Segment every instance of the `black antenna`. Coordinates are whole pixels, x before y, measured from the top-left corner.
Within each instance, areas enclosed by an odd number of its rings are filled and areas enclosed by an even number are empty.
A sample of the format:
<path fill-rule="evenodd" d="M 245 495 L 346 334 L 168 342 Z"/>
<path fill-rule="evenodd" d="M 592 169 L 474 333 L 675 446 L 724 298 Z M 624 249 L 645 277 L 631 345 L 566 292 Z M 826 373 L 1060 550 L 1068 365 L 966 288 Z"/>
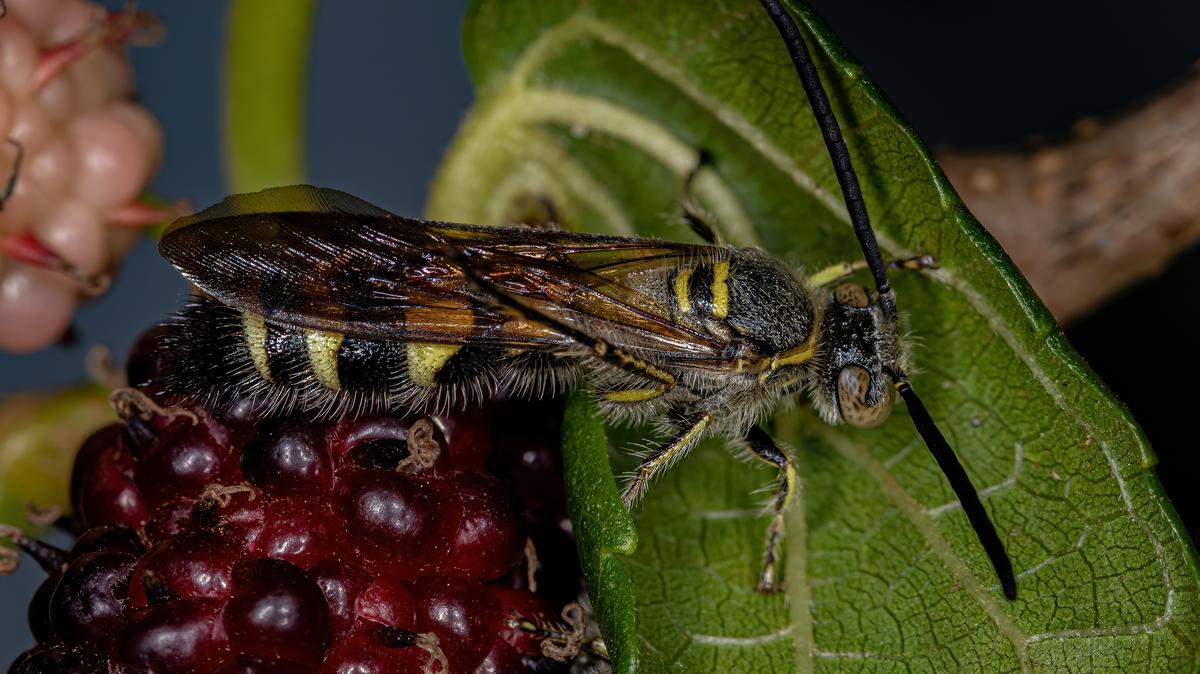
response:
<path fill-rule="evenodd" d="M 821 81 L 801 32 L 787 11 L 778 0 L 759 0 L 770 16 L 785 43 L 822 134 L 837 175 L 855 234 L 874 279 L 885 318 L 895 322 L 897 315 L 894 295 L 887 278 L 887 267 L 879 248 L 851 157 Z M 969 478 L 952 449 L 902 372 L 891 372 L 899 393 L 903 399 L 916 429 L 950 484 L 994 569 L 1006 598 L 1016 600 L 1016 582 L 1011 562 L 1001 541 Z"/>
<path fill-rule="evenodd" d="M 761 0 L 762 5 L 772 19 L 785 43 L 822 134 L 837 175 L 853 228 L 876 285 L 882 307 L 887 318 L 896 319 L 896 309 L 894 296 L 887 278 L 886 267 L 875 236 L 851 157 L 842 135 L 839 123 L 833 112 L 819 75 L 811 59 L 806 43 L 791 16 L 778 0 Z"/>
<path fill-rule="evenodd" d="M 975 489 L 953 450 L 906 379 L 901 379 L 897 388 L 919 433 L 950 484 L 988 557 L 1001 584 L 1005 597 L 1013 601 L 1016 597 L 1016 583 L 1012 565 L 1002 542 L 984 508 Z"/>

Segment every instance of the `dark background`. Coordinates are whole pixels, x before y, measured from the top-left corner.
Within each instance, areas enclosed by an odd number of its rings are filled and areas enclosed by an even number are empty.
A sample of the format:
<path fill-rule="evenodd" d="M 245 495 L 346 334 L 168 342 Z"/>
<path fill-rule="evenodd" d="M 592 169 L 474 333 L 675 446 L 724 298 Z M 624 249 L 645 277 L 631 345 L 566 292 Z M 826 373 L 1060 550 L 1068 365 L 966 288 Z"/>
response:
<path fill-rule="evenodd" d="M 930 145 L 977 148 L 1029 144 L 1034 137 L 1061 137 L 1078 117 L 1117 114 L 1183 78 L 1200 56 L 1200 3 L 1144 0 L 1133 6 L 1115 0 L 992 4 L 942 0 L 908 3 L 859 0 L 813 0 L 845 43 Z M 427 3 L 344 0 L 322 4 L 317 22 L 309 94 L 309 176 L 315 184 L 344 188 L 397 213 L 420 214 L 430 177 L 473 95 L 459 52 L 458 25 L 466 0 Z M 1068 329 L 1070 339 L 1140 420 L 1161 460 L 1160 472 L 1185 521 L 1196 522 L 1196 498 L 1190 495 L 1185 458 L 1192 449 L 1192 390 L 1200 380 L 1200 363 L 1189 353 L 1200 285 L 1200 251 L 1191 250 L 1160 278 L 1127 292 Z M 169 37 L 158 47 L 133 51 L 140 95 L 165 126 L 166 158 L 152 192 L 206 206 L 224 196 L 219 153 L 219 92 L 224 1 L 180 2 L 145 0 L 140 5 L 164 17 Z M 111 293 L 84 308 L 78 318 L 79 344 L 20 357 L 0 354 L 0 393 L 66 384 L 83 378 L 83 357 L 90 345 L 106 344 L 122 355 L 139 332 L 175 308 L 187 290 L 178 276 L 144 241 L 127 261 Z M 41 573 L 27 563 L 17 577 L 0 580 L 0 664 L 31 644 L 23 609 Z"/>

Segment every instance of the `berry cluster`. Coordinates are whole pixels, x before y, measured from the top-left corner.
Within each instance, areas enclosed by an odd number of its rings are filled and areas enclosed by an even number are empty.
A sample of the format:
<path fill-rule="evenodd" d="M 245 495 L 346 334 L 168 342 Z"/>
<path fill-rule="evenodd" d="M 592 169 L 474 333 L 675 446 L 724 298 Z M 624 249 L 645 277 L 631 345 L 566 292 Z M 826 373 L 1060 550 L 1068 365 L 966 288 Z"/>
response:
<path fill-rule="evenodd" d="M 117 672 L 350 673 L 567 671 L 583 639 L 583 619 L 573 602 L 582 590 L 564 515 L 553 406 L 505 401 L 459 413 L 403 417 L 380 415 L 324 422 L 266 417 L 250 403 L 218 415 L 196 405 L 162 406 L 139 389 L 122 389 L 112 397 L 122 421 L 99 430 L 84 443 L 77 456 L 70 486 L 75 522 L 84 531 L 71 551 L 59 551 L 10 529 L 4 531 L 51 573 L 30 604 L 30 621 L 39 644 L 13 664 L 14 674 Z M 546 571 L 537 574 L 539 553 Z"/>
<path fill-rule="evenodd" d="M 136 201 L 160 160 L 163 133 L 149 111 L 132 100 L 133 75 L 123 45 L 151 40 L 158 24 L 131 9 L 110 13 L 86 0 L 4 0 L 6 11 L 0 19 L 0 349 L 24 353 L 48 345 L 66 332 L 79 299 L 103 291 L 116 261 L 136 241 L 137 227 L 165 221 L 169 212 L 140 205 Z"/>

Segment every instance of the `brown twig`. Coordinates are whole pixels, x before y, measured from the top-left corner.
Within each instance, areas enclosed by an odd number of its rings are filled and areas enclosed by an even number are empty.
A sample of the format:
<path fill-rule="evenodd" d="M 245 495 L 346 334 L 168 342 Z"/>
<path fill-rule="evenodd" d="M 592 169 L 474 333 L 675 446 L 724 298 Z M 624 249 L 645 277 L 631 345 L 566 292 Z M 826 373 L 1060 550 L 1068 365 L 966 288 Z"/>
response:
<path fill-rule="evenodd" d="M 1160 272 L 1174 255 L 1200 239 L 1200 96 L 1200 74 L 1140 108 L 1111 121 L 1084 120 L 1077 124 L 1072 141 L 1028 152 L 967 153 L 945 152 L 938 157 L 948 177 L 973 213 L 1001 243 L 1060 322 L 1066 322 L 1092 308 L 1119 289 Z"/>

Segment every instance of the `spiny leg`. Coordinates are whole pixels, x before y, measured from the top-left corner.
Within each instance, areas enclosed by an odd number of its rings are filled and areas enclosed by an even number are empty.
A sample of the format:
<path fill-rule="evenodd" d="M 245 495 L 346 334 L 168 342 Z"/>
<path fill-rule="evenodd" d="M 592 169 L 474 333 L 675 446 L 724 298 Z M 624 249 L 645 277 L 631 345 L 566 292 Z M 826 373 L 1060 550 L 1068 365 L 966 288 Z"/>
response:
<path fill-rule="evenodd" d="M 643 460 L 637 471 L 626 484 L 622 497 L 627 508 L 632 508 L 644 494 L 652 480 L 661 472 L 668 468 L 685 455 L 699 439 L 712 420 L 712 415 L 708 411 L 684 417 L 683 427 L 674 437 Z"/>
<path fill-rule="evenodd" d="M 695 202 L 692 187 L 697 176 L 702 169 L 712 164 L 712 155 L 706 150 L 700 149 L 698 153 L 697 163 L 688 173 L 684 180 L 681 202 L 684 220 L 695 233 L 708 243 L 716 245 L 724 245 L 720 235 L 716 227 L 706 220 L 706 216 Z"/>
<path fill-rule="evenodd" d="M 772 502 L 772 518 L 767 532 L 762 569 L 757 586 L 758 591 L 766 593 L 775 592 L 782 588 L 777 579 L 776 567 L 778 555 L 777 551 L 784 534 L 785 514 L 793 501 L 797 490 L 797 477 L 793 462 L 759 426 L 753 426 L 746 436 L 745 442 L 748 449 L 754 457 L 777 468 L 779 472 L 779 488 Z"/>
<path fill-rule="evenodd" d="M 820 286 L 830 285 L 868 267 L 867 262 L 861 260 L 854 262 L 844 262 L 831 265 L 820 270 L 810 276 L 809 280 L 813 285 Z M 937 267 L 937 263 L 934 257 L 926 254 L 907 258 L 893 260 L 886 262 L 887 268 L 901 270 L 920 270 Z"/>

